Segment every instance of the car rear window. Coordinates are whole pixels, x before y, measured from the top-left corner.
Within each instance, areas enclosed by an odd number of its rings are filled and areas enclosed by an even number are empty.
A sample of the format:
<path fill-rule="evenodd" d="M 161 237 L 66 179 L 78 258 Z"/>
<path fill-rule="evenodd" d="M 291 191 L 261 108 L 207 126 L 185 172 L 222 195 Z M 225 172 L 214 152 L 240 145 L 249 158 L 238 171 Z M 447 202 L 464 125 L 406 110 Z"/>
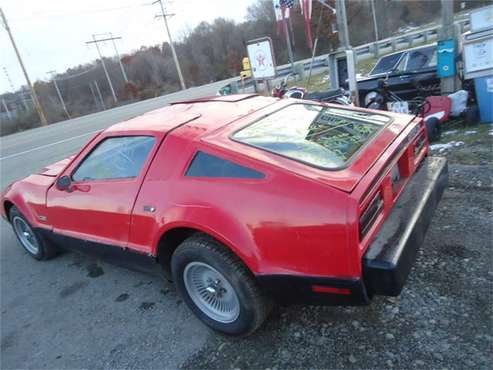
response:
<path fill-rule="evenodd" d="M 261 119 L 233 134 L 232 139 L 312 166 L 329 170 L 334 170 L 344 167 L 366 143 L 370 141 L 391 119 L 385 115 L 327 107 L 311 104 L 297 104 L 292 104 Z"/>

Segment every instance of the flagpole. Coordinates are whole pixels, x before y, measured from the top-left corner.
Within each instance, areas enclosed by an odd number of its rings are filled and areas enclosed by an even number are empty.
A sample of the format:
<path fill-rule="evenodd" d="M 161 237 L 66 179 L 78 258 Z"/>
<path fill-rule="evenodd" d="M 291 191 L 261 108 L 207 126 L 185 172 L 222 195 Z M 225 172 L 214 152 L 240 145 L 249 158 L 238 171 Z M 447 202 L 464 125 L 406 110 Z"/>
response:
<path fill-rule="evenodd" d="M 288 51 L 288 57 L 290 61 L 292 72 L 293 73 L 295 72 L 294 65 L 294 60 L 290 37 L 287 22 L 287 20 L 284 15 L 284 9 L 281 9 L 282 19 L 284 32 L 286 36 L 286 40 Z"/>

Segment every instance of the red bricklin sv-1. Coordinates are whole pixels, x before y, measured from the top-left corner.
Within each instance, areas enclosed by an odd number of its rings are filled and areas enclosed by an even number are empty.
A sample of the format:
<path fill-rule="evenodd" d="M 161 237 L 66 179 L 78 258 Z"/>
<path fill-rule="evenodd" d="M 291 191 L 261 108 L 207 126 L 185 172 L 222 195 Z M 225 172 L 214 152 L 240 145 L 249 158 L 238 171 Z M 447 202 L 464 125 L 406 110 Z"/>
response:
<path fill-rule="evenodd" d="M 401 291 L 448 180 L 446 159 L 428 157 L 428 140 L 422 119 L 411 116 L 290 99 L 281 100 L 253 95 L 233 95 L 177 103 L 115 125 L 97 134 L 77 155 L 52 165 L 7 187 L 1 198 L 1 210 L 26 252 L 39 261 L 53 257 L 59 249 L 71 248 L 98 253 L 103 256 L 153 261 L 172 280 L 190 309 L 207 325 L 226 334 L 243 335 L 254 332 L 267 317 L 274 300 L 292 303 L 366 305 L 374 295 L 398 295 Z"/>

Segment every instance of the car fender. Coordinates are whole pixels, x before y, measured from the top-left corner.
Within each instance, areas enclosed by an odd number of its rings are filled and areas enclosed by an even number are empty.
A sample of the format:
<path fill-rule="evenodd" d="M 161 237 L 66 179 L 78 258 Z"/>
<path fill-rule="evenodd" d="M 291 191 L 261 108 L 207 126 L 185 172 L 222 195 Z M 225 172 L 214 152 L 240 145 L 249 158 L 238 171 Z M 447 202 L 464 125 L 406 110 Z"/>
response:
<path fill-rule="evenodd" d="M 190 228 L 206 234 L 214 238 L 223 244 L 242 260 L 253 273 L 259 273 L 261 259 L 259 250 L 254 241 L 253 236 L 247 228 L 230 215 L 224 212 L 207 207 L 202 206 L 198 207 L 188 208 L 186 212 L 172 212 L 177 216 L 181 213 L 182 217 L 176 217 L 160 227 L 153 244 L 152 254 L 156 255 L 159 241 L 168 231 L 178 228 Z M 203 221 L 208 219 L 208 222 Z"/>
<path fill-rule="evenodd" d="M 31 175 L 25 179 L 13 184 L 11 188 L 7 190 L 2 199 L 2 207 L 5 207 L 5 202 L 7 201 L 12 203 L 21 213 L 34 228 L 52 229 L 46 216 L 46 191 L 53 182 L 54 178 L 40 175 Z"/>

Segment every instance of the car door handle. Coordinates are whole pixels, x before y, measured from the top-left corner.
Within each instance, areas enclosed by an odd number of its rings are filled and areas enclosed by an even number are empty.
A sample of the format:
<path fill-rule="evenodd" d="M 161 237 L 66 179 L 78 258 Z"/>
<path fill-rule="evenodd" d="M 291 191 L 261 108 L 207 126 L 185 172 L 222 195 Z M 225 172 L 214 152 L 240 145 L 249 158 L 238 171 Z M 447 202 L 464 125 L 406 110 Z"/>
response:
<path fill-rule="evenodd" d="M 68 191 L 70 192 L 77 191 L 85 192 L 89 192 L 91 188 L 91 186 L 86 184 L 73 184 L 69 187 Z"/>
<path fill-rule="evenodd" d="M 156 211 L 156 208 L 150 205 L 144 205 L 143 208 L 144 212 L 148 212 L 153 213 Z"/>

